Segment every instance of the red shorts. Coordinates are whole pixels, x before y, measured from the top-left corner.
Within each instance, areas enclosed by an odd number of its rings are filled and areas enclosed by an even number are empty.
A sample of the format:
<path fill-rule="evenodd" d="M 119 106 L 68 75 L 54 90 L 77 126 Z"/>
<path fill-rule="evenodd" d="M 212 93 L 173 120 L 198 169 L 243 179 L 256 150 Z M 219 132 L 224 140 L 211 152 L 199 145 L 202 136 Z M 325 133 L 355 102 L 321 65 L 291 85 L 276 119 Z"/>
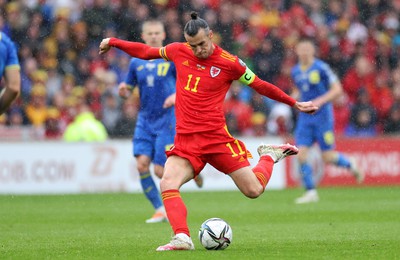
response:
<path fill-rule="evenodd" d="M 223 173 L 228 174 L 239 169 L 250 165 L 248 158 L 252 158 L 251 153 L 246 148 L 243 142 L 232 137 L 226 128 L 224 128 L 211 132 L 205 132 L 190 134 L 176 134 L 174 144 L 166 153 L 167 157 L 175 155 L 189 160 L 194 170 L 194 175 L 197 176 L 205 166 L 208 163 Z"/>

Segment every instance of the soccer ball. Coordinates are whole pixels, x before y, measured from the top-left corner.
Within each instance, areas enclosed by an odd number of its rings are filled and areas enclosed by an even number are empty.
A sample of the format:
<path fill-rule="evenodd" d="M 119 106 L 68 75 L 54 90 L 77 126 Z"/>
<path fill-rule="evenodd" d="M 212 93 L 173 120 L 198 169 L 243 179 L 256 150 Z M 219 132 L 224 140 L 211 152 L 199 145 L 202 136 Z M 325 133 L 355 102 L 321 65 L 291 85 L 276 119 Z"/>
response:
<path fill-rule="evenodd" d="M 220 218 L 211 218 L 202 223 L 199 232 L 199 239 L 201 243 L 206 249 L 211 250 L 222 250 L 228 247 L 232 241 L 232 230 L 230 226 L 227 222 Z"/>

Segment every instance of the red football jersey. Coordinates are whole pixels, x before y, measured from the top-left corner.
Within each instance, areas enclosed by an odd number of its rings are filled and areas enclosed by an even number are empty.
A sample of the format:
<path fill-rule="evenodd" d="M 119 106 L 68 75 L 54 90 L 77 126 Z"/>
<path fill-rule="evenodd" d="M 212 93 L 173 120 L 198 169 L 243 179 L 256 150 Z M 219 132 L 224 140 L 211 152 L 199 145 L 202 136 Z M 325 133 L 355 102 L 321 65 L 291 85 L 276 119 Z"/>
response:
<path fill-rule="evenodd" d="M 231 54 L 216 45 L 213 53 L 208 59 L 200 59 L 196 57 L 190 47 L 187 43 L 172 43 L 162 48 L 160 52 L 163 58 L 174 62 L 177 72 L 175 114 L 176 112 L 176 129 L 177 133 L 188 133 L 210 131 L 223 128 L 225 124 L 225 119 L 223 109 L 223 104 L 226 94 L 230 87 L 233 80 L 237 80 L 246 72 L 246 65 L 240 61 L 238 57 Z"/>

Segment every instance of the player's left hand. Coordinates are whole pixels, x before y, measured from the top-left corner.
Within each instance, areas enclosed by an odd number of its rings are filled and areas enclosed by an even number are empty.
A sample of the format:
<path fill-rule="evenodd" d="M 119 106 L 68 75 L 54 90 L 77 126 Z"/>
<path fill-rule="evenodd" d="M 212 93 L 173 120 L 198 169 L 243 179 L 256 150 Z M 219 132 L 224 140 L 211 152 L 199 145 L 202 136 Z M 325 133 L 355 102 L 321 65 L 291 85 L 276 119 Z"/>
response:
<path fill-rule="evenodd" d="M 163 108 L 168 108 L 174 105 L 175 103 L 176 98 L 176 94 L 174 94 L 176 93 L 172 94 L 165 99 L 163 106 Z"/>
<path fill-rule="evenodd" d="M 302 112 L 312 114 L 316 112 L 319 108 L 320 107 L 315 106 L 312 101 L 308 101 L 306 102 L 296 102 L 294 106 L 296 109 Z"/>

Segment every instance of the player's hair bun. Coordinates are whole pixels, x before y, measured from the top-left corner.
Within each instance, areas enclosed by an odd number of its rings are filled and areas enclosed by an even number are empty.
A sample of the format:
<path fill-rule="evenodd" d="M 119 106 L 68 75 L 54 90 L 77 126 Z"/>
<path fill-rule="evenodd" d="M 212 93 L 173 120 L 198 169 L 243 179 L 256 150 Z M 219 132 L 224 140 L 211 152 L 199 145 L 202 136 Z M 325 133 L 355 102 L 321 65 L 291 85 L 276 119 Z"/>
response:
<path fill-rule="evenodd" d="M 197 12 L 193 12 L 195 11 L 191 12 L 190 17 L 191 15 L 191 19 L 195 20 L 199 17 L 198 16 Z"/>

